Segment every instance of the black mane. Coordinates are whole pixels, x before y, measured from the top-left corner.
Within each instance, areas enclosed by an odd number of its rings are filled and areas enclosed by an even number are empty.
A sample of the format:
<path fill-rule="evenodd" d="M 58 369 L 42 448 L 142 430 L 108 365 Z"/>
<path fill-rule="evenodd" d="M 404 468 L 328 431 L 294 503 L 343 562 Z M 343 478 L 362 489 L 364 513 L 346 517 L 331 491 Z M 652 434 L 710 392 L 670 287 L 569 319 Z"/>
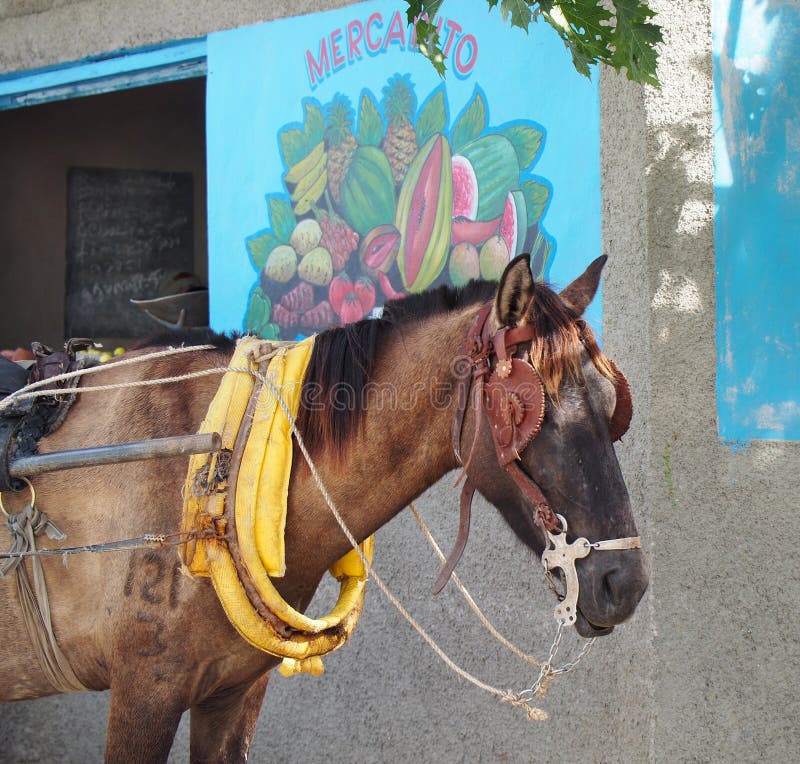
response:
<path fill-rule="evenodd" d="M 487 301 L 494 295 L 497 283 L 473 280 L 461 289 L 443 285 L 427 292 L 387 302 L 381 318 L 364 320 L 324 331 L 317 337 L 306 374 L 298 418 L 298 426 L 311 453 L 330 447 L 341 455 L 352 432 L 361 424 L 363 417 L 363 392 L 372 375 L 378 348 L 397 327 Z"/>

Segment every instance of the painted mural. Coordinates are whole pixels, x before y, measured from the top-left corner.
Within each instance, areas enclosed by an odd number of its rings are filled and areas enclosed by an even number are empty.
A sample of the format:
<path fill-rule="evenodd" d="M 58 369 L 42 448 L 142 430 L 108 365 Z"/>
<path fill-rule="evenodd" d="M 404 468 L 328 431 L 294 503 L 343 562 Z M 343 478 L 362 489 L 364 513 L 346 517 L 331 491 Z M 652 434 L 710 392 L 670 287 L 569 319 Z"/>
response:
<path fill-rule="evenodd" d="M 288 124 L 278 134 L 285 192 L 267 196 L 271 227 L 247 239 L 247 248 L 257 278 L 244 319 L 245 330 L 269 338 L 291 339 L 297 334 L 363 319 L 382 301 L 421 292 L 442 282 L 461 287 L 473 278 L 498 279 L 511 258 L 524 251 L 531 253 L 534 272 L 543 278 L 553 247 L 542 220 L 550 195 L 549 185 L 531 174 L 544 137 L 542 127 L 524 119 L 498 129 L 487 127 L 489 110 L 485 95 L 479 88 L 462 113 L 449 125 L 445 85 L 437 87 L 417 110 L 417 95 L 409 74 L 394 73 L 383 87 L 381 97 L 365 89 L 358 99 L 357 115 L 347 95 L 338 92 L 328 104 L 305 100 L 303 125 Z"/>
<path fill-rule="evenodd" d="M 535 40 L 514 32 L 480 3 L 457 5 L 459 17 L 438 19 L 449 75 L 443 82 L 424 58 L 416 54 L 412 31 L 395 2 L 369 2 L 342 9 L 211 35 L 208 46 L 209 245 L 212 327 L 223 330 L 242 330 L 269 338 L 292 339 L 377 314 L 385 301 L 443 284 L 461 286 L 473 278 L 497 279 L 513 255 L 528 251 L 538 277 L 559 279 L 561 260 L 569 279 L 600 252 L 598 86 L 574 73 L 568 54 L 550 34 Z"/>
<path fill-rule="evenodd" d="M 714 0 L 715 132 L 715 162 L 718 368 L 717 379 L 719 434 L 728 440 L 769 439 L 800 439 L 800 302 L 796 296 L 800 277 L 800 176 L 800 10 L 797 3 L 774 0 Z"/>

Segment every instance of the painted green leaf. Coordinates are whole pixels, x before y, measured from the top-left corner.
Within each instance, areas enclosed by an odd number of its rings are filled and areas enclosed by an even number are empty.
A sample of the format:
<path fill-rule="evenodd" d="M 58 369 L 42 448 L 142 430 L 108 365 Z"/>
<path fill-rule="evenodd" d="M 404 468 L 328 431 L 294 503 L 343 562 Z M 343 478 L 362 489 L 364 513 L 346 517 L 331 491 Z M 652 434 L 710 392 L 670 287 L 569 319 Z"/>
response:
<path fill-rule="evenodd" d="M 268 203 L 270 214 L 270 219 L 273 230 L 281 243 L 288 243 L 290 237 L 296 225 L 296 221 L 295 216 L 290 206 L 282 196 L 268 197 Z"/>
<path fill-rule="evenodd" d="M 280 242 L 274 234 L 268 231 L 262 234 L 249 238 L 246 242 L 246 246 L 251 260 L 256 270 L 261 271 L 265 264 L 269 254 Z"/>
<path fill-rule="evenodd" d="M 547 267 L 552 256 L 552 251 L 553 247 L 552 242 L 548 236 L 542 233 L 538 226 L 534 226 L 529 229 L 529 234 L 526 240 L 526 248 L 530 253 L 531 271 L 534 279 L 541 281 L 545 279 Z"/>
<path fill-rule="evenodd" d="M 479 137 L 486 127 L 487 115 L 485 102 L 480 92 L 476 92 L 471 102 L 459 118 L 453 129 L 451 142 L 453 153 L 457 153 L 464 146 Z"/>
<path fill-rule="evenodd" d="M 262 336 L 263 329 L 267 327 L 269 323 L 272 307 L 270 299 L 263 291 L 260 286 L 256 286 L 250 298 L 247 311 L 245 317 L 245 329 L 248 333 Z"/>
<path fill-rule="evenodd" d="M 533 225 L 539 221 L 550 198 L 550 189 L 545 185 L 532 181 L 525 181 L 522 185 L 522 191 L 525 197 L 528 214 L 528 221 L 529 225 Z"/>
<path fill-rule="evenodd" d="M 364 92 L 361 97 L 359 109 L 358 122 L 358 133 L 357 138 L 359 145 L 364 146 L 368 145 L 375 146 L 379 146 L 383 137 L 383 131 L 384 127 L 383 122 L 375 102 L 369 93 Z"/>
<path fill-rule="evenodd" d="M 305 115 L 304 134 L 306 141 L 307 154 L 324 138 L 324 118 L 321 109 L 315 104 L 308 102 L 304 104 Z"/>
<path fill-rule="evenodd" d="M 416 124 L 416 137 L 417 145 L 421 147 L 428 141 L 431 136 L 437 133 L 443 133 L 446 127 L 447 117 L 446 106 L 444 96 L 444 88 L 440 87 L 429 98 L 423 108 Z"/>
<path fill-rule="evenodd" d="M 521 170 L 527 169 L 533 162 L 540 148 L 543 136 L 540 131 L 532 127 L 525 125 L 516 125 L 508 127 L 501 133 L 508 138 L 513 145 L 518 159 L 519 165 Z"/>
<path fill-rule="evenodd" d="M 285 166 L 289 168 L 306 157 L 309 152 L 309 146 L 304 132 L 296 128 L 292 128 L 279 132 L 279 139 L 281 152 Z"/>

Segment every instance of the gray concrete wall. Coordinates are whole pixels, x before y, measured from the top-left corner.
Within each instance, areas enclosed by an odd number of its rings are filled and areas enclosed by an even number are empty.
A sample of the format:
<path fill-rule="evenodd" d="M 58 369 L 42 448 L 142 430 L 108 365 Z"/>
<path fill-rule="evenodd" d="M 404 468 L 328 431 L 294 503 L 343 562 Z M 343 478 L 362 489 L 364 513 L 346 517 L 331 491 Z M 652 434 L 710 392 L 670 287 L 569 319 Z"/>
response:
<path fill-rule="evenodd" d="M 795 610 L 800 588 L 792 553 L 800 522 L 792 496 L 800 458 L 798 443 L 761 441 L 735 453 L 718 441 L 716 425 L 710 0 L 654 0 L 666 35 L 660 65 L 661 90 L 643 89 L 607 72 L 601 82 L 604 249 L 611 257 L 605 285 L 605 345 L 631 379 L 637 410 L 633 428 L 619 450 L 651 563 L 652 585 L 633 621 L 602 642 L 576 673 L 555 683 L 544 704 L 553 717 L 547 724 L 535 724 L 448 673 L 374 588 L 352 643 L 328 659 L 325 678 L 273 679 L 252 748 L 252 761 L 465 761 L 720 762 L 793 761 L 800 746 L 796 723 L 800 710 L 793 688 L 800 676 Z M 88 53 L 195 34 L 283 14 L 287 4 L 231 3 L 117 3 L 92 1 L 55 7 L 42 15 L 7 18 L 0 27 L 0 66 L 8 69 L 79 57 Z M 501 686 L 523 687 L 535 677 L 532 669 L 503 653 L 450 590 L 434 601 L 426 593 L 437 568 L 410 516 L 403 515 L 379 536 L 377 569 L 453 657 L 483 679 Z M 479 502 L 472 537 L 460 569 L 467 584 L 502 631 L 540 656 L 549 647 L 551 602 L 532 561 L 490 508 Z M 96 693 L 6 706 L 0 725 L 0 748 L 10 760 L 95 761 L 101 753 L 106 697 Z M 439 538 L 453 538 L 456 493 L 443 481 L 419 502 Z M 77 40 L 53 28 L 73 17 L 93 38 Z M 185 722 L 173 751 L 173 761 L 187 760 Z M 114 11 L 114 31 L 96 24 Z"/>

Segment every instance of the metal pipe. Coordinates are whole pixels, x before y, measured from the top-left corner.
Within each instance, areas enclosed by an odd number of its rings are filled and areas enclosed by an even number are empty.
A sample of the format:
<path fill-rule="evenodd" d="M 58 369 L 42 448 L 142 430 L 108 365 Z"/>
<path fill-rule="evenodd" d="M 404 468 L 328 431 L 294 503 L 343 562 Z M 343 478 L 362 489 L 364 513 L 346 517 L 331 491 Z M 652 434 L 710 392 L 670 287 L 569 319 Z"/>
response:
<path fill-rule="evenodd" d="M 164 457 L 208 453 L 219 451 L 221 447 L 221 436 L 217 433 L 204 433 L 191 435 L 178 436 L 106 446 L 69 450 L 19 458 L 9 464 L 9 474 L 13 477 L 30 477 L 46 472 L 91 466 L 136 461 Z"/>

